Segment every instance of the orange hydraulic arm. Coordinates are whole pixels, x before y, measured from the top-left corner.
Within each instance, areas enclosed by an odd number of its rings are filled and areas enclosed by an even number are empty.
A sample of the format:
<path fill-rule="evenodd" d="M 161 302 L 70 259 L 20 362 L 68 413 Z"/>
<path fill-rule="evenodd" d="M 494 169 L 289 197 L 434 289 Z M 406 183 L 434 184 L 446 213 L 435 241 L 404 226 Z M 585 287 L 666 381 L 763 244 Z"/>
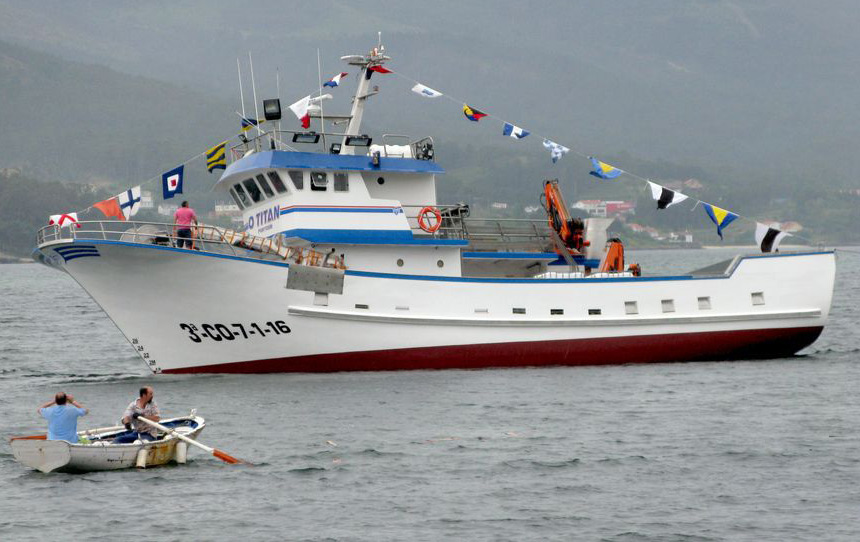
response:
<path fill-rule="evenodd" d="M 607 241 L 605 257 L 599 270 L 601 272 L 619 272 L 624 270 L 624 248 L 620 239 L 615 238 Z"/>
<path fill-rule="evenodd" d="M 544 187 L 544 207 L 548 215 L 549 226 L 558 234 L 565 246 L 580 253 L 584 245 L 583 236 L 584 225 L 582 220 L 571 217 L 566 203 L 559 188 L 557 180 L 546 180 Z"/>

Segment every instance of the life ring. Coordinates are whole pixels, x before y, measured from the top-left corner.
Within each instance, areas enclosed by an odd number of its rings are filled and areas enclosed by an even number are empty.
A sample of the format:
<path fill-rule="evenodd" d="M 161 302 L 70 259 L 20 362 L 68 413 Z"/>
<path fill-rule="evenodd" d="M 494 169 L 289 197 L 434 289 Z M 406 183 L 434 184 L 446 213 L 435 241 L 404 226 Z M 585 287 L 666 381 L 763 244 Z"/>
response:
<path fill-rule="evenodd" d="M 441 214 L 437 207 L 429 206 L 425 206 L 420 212 L 418 216 L 418 224 L 421 229 L 429 233 L 434 233 L 438 231 L 442 222 Z M 429 221 L 425 222 L 425 216 L 429 214 L 435 215 L 435 224 L 430 224 Z"/>

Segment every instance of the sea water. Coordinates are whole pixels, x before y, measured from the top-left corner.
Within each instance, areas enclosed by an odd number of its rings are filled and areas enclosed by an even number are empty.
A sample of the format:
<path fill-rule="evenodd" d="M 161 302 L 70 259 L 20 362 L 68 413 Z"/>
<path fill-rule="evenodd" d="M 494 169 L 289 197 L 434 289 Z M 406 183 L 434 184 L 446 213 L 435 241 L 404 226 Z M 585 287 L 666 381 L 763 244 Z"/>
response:
<path fill-rule="evenodd" d="M 860 365 L 858 359 L 859 254 L 841 251 L 831 321 L 819 341 L 799 355 L 778 360 L 585 367 L 321 374 L 152 376 L 113 324 L 69 276 L 35 264 L 0 267 L 0 540 L 86 539 L 91 540 L 569 540 L 661 541 L 666 540 L 860 540 Z M 230 466 L 192 447 L 188 465 L 83 474 L 41 474 L 14 462 L 7 437 L 45 431 L 36 408 L 63 389 L 91 410 L 79 427 L 114 425 L 141 385 L 152 385 L 163 416 L 182 415 L 194 408 L 208 421 L 200 441 L 255 463 L 254 467 Z M 732 256 L 727 251 L 636 251 L 627 255 L 648 271 L 689 270 Z"/>

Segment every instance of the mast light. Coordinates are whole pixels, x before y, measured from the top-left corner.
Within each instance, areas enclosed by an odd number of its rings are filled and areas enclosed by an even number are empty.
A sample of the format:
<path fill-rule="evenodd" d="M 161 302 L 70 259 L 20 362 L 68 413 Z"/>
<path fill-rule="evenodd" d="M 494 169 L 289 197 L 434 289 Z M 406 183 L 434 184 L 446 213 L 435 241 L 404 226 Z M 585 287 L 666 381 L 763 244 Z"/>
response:
<path fill-rule="evenodd" d="M 344 144 L 348 146 L 361 147 L 369 147 L 372 141 L 371 137 L 367 135 L 361 135 L 357 136 L 347 136 L 345 140 Z"/>
<path fill-rule="evenodd" d="M 292 142 L 297 143 L 307 143 L 314 144 L 318 143 L 320 138 L 320 134 L 315 132 L 298 132 L 293 134 L 292 138 Z"/>

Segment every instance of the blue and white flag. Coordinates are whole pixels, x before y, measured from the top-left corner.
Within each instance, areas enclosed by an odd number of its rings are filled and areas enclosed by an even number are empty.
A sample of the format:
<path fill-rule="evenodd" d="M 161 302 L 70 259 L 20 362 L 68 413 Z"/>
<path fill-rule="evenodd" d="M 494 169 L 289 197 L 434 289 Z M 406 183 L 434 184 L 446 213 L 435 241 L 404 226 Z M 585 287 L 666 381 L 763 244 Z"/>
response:
<path fill-rule="evenodd" d="M 176 194 L 181 194 L 183 191 L 183 176 L 184 166 L 180 165 L 179 167 L 162 174 L 163 199 L 166 200 L 172 198 Z"/>
<path fill-rule="evenodd" d="M 126 220 L 135 215 L 139 210 L 141 206 L 141 190 L 140 186 L 136 186 L 117 196 L 120 208 Z"/>
<path fill-rule="evenodd" d="M 555 163 L 561 158 L 562 158 L 564 154 L 568 153 L 570 149 L 545 138 L 542 145 L 549 150 L 551 154 L 552 162 Z"/>
<path fill-rule="evenodd" d="M 511 137 L 517 139 L 521 139 L 529 135 L 530 132 L 512 124 L 505 122 L 503 130 L 503 135 Z"/>
<path fill-rule="evenodd" d="M 433 98 L 439 97 L 443 95 L 442 93 L 433 89 L 422 84 L 419 83 L 412 87 L 412 91 L 424 97 L 428 97 Z"/>

